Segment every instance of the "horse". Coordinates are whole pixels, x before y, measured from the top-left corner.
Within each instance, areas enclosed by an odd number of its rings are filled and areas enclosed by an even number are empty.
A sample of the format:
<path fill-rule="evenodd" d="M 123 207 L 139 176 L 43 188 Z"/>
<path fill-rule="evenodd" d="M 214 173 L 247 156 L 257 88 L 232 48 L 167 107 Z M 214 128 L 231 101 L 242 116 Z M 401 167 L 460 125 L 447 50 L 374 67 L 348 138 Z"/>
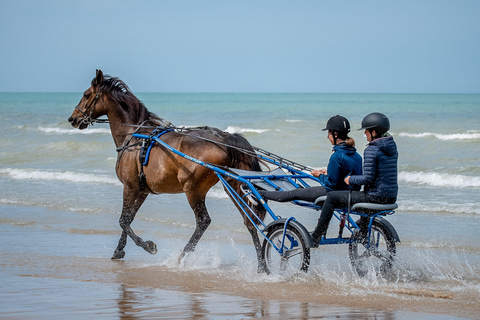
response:
<path fill-rule="evenodd" d="M 73 127 L 82 130 L 95 122 L 108 122 L 117 151 L 116 174 L 123 185 L 123 205 L 119 223 L 123 232 L 111 259 L 122 259 L 126 255 L 124 250 L 129 236 L 139 247 L 152 254 L 157 252 L 156 244 L 152 241 L 145 241 L 134 232 L 131 225 L 137 213 L 149 194 L 166 194 L 185 193 L 189 204 L 194 213 L 196 224 L 195 231 L 184 248 L 179 259 L 183 258 L 187 253 L 192 252 L 211 222 L 205 203 L 206 194 L 219 180 L 215 173 L 211 170 L 173 153 L 156 142 L 151 149 L 147 166 L 140 161 L 141 143 L 131 137 L 133 133 L 150 134 L 154 128 L 172 125 L 148 110 L 123 81 L 118 78 L 103 74 L 102 70 L 97 70 L 96 75 L 68 120 Z M 185 132 L 172 130 L 162 135 L 161 139 L 174 148 L 190 156 L 214 165 L 254 171 L 262 171 L 257 157 L 241 150 L 255 151 L 250 143 L 240 134 L 231 134 L 212 127 L 189 129 Z M 261 246 L 256 228 L 248 217 L 244 216 L 244 223 L 251 235 L 257 256 L 259 272 L 265 272 L 265 263 L 261 255 Z M 248 204 L 260 219 L 264 219 L 266 212 L 264 206 L 249 202 Z M 232 188 L 240 194 L 241 183 L 230 178 L 228 182 Z M 98 119 L 104 115 L 108 119 Z M 254 218 L 254 223 L 259 222 Z"/>

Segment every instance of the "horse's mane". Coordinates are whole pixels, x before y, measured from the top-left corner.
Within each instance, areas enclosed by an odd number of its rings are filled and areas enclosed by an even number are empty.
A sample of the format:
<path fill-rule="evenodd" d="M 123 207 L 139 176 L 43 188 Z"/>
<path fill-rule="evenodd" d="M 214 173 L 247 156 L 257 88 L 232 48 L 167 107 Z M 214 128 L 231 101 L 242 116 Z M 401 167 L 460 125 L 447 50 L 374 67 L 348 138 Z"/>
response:
<path fill-rule="evenodd" d="M 135 96 L 127 85 L 123 81 L 116 77 L 105 75 L 104 80 L 99 84 L 96 83 L 96 77 L 92 81 L 92 86 L 99 85 L 99 91 L 103 93 L 109 93 L 120 105 L 124 111 L 127 117 L 127 121 L 133 124 L 138 124 L 149 120 L 162 123 L 164 120 L 148 110 L 142 102 Z"/>

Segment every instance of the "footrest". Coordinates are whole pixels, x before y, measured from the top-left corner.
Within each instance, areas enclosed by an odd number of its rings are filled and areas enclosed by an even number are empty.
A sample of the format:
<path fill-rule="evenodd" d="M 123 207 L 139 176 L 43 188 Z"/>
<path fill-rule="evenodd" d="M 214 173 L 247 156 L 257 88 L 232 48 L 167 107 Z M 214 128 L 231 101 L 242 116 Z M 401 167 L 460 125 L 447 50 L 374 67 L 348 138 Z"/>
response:
<path fill-rule="evenodd" d="M 322 206 L 325 201 L 327 197 L 328 196 L 320 196 L 322 197 L 318 197 L 315 201 L 314 203 L 317 205 Z"/>
<path fill-rule="evenodd" d="M 398 208 L 398 206 L 396 203 L 390 204 L 386 204 L 366 203 L 357 203 L 352 206 L 352 210 L 355 211 L 363 213 L 371 214 L 375 214 L 384 211 L 392 211 Z"/>

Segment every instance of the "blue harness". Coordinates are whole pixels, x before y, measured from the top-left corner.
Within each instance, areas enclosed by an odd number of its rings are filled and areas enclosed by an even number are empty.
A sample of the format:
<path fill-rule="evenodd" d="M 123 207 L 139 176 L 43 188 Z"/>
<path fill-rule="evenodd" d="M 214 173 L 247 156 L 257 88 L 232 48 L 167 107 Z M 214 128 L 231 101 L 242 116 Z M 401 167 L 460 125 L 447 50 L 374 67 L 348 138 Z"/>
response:
<path fill-rule="evenodd" d="M 152 148 L 156 141 L 152 138 L 154 137 L 159 138 L 163 135 L 168 132 L 175 131 L 172 129 L 165 129 L 161 127 L 157 127 L 152 133 L 148 139 L 144 139 L 143 141 L 141 150 L 140 155 L 140 161 L 142 165 L 142 167 L 147 165 L 149 160 L 149 156 Z"/>

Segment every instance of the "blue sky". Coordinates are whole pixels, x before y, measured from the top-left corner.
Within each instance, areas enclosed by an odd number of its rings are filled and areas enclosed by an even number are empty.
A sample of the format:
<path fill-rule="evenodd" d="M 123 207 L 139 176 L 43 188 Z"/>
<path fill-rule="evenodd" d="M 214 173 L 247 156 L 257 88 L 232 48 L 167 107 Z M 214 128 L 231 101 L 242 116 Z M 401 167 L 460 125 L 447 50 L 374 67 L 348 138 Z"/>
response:
<path fill-rule="evenodd" d="M 0 0 L 0 92 L 81 92 L 87 88 L 97 69 L 121 78 L 136 92 L 255 92 L 442 93 L 480 93 L 480 1 L 474 0 L 333 1 L 207 0 L 136 1 L 108 0 Z"/>

